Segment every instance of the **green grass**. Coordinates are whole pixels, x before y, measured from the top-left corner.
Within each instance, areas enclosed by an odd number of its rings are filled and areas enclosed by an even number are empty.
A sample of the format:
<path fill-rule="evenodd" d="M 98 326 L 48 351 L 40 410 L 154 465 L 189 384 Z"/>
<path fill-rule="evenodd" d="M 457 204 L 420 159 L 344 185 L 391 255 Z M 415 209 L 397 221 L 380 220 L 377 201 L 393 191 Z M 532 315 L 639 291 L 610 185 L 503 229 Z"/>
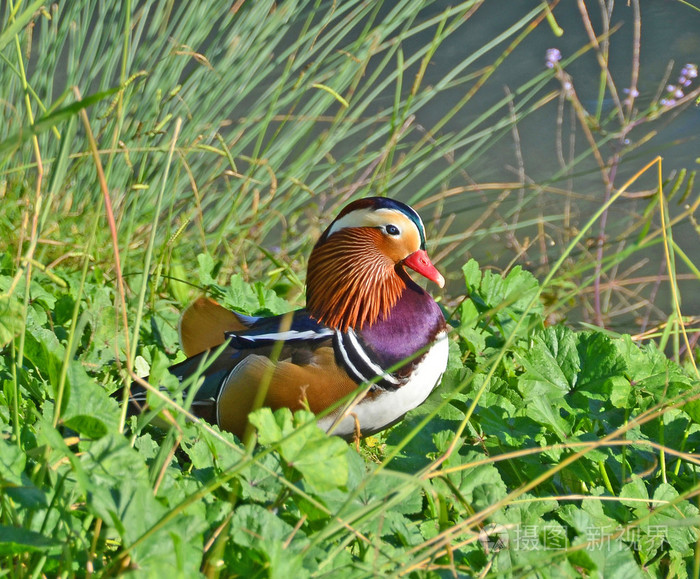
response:
<path fill-rule="evenodd" d="M 503 32 L 429 83 L 430 63 L 448 38 L 468 32 L 476 2 L 465 2 L 437 13 L 423 2 L 110 2 L 73 2 L 40 10 L 42 3 L 7 2 L 0 30 L 0 483 L 0 576 L 166 576 L 478 576 L 608 577 L 619 571 L 631 576 L 697 576 L 700 566 L 698 493 L 700 386 L 696 364 L 697 319 L 683 308 L 683 296 L 700 275 L 688 252 L 698 234 L 693 169 L 668 174 L 648 151 L 664 149 L 654 131 L 699 95 L 696 83 L 681 104 L 663 108 L 656 97 L 628 106 L 606 67 L 609 46 L 603 36 L 492 103 L 462 128 L 451 130 L 453 119 L 471 109 L 507 59 L 517 58 L 523 41 L 553 16 L 539 4 L 520 19 L 504 20 Z M 354 446 L 320 432 L 310 414 L 259 410 L 252 418 L 259 431 L 257 446 L 247 446 L 203 422 L 186 420 L 186 403 L 166 369 L 181 358 L 176 329 L 180 310 L 204 291 L 239 312 L 272 314 L 302 305 L 306 259 L 318 235 L 347 200 L 370 193 L 397 196 L 419 208 L 428 227 L 429 249 L 452 284 L 440 298 L 452 325 L 449 372 L 428 401 L 393 429 Z M 558 144 L 576 135 L 577 149 L 560 148 L 560 171 L 539 182 L 530 181 L 523 167 L 506 181 L 473 182 L 469 176 L 499 140 L 517 137 L 517 125 L 541 113 L 558 115 L 563 127 Z M 137 373 L 171 389 L 159 412 L 127 420 L 112 393 Z M 600 63 L 600 97 L 588 111 L 568 84 L 567 68 L 580 57 Z M 415 117 L 455 88 L 461 95 L 433 127 L 420 126 Z M 498 234 L 512 251 L 493 265 L 468 259 Z M 579 202 L 595 204 L 589 221 L 578 223 L 571 217 Z M 657 249 L 665 266 L 646 275 L 648 256 Z M 607 118 L 601 100 L 612 93 L 621 95 Z M 622 228 L 612 226 L 612 210 L 626 212 Z M 466 220 L 453 201 L 479 209 Z M 620 319 L 635 338 L 612 331 Z M 669 287 L 668 308 L 655 297 Z M 640 60 L 633 55 L 630 68 L 640 74 Z"/>

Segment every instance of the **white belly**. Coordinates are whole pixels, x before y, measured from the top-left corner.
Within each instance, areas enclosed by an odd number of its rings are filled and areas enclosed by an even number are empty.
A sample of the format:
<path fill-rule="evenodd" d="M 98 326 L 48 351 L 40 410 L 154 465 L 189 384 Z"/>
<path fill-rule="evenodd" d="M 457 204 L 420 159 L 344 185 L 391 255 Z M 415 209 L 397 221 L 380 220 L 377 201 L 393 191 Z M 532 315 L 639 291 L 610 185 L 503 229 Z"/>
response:
<path fill-rule="evenodd" d="M 346 415 L 341 418 L 338 412 L 318 420 L 319 427 L 336 435 L 351 438 L 355 430 L 355 420 L 352 414 L 356 415 L 363 435 L 369 435 L 382 430 L 400 419 L 409 411 L 422 403 L 438 383 L 447 366 L 448 354 L 448 346 L 447 333 L 439 334 L 436 341 L 415 368 L 409 380 L 395 391 L 385 391 L 371 400 L 367 400 L 346 410 L 343 408 L 339 411 Z"/>

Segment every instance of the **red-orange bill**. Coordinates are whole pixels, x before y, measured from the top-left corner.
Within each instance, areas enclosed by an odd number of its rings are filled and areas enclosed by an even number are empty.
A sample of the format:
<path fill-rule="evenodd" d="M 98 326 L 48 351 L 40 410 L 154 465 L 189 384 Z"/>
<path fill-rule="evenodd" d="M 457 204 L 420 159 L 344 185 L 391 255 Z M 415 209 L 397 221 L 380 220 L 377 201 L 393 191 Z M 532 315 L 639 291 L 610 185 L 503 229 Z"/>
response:
<path fill-rule="evenodd" d="M 434 282 L 441 288 L 444 286 L 445 282 L 444 278 L 438 271 L 432 263 L 425 250 L 418 250 L 406 258 L 403 263 L 407 266 L 428 279 Z"/>

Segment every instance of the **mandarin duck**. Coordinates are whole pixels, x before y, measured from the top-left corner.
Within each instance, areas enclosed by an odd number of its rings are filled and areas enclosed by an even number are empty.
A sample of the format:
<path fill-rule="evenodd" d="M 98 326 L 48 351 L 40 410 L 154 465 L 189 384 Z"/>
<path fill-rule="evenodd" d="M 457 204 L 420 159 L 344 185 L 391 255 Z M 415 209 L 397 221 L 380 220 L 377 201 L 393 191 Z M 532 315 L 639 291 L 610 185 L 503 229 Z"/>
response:
<path fill-rule="evenodd" d="M 310 254 L 306 284 L 306 308 L 274 317 L 251 317 L 230 311 L 202 296 L 184 311 L 180 323 L 180 340 L 188 359 L 169 368 L 181 381 L 197 372 L 202 374 L 192 407 L 192 413 L 242 438 L 261 383 L 268 387 L 262 405 L 275 409 L 286 407 L 295 410 L 307 408 L 318 415 L 331 406 L 338 406 L 318 421 L 320 428 L 347 439 L 374 434 L 398 422 L 410 410 L 421 404 L 438 384 L 447 365 L 448 347 L 445 318 L 433 298 L 408 276 L 405 266 L 443 287 L 444 279 L 431 262 L 425 248 L 425 230 L 419 214 L 406 204 L 383 197 L 369 197 L 348 204 L 323 233 Z M 141 411 L 146 392 L 135 392 L 132 386 L 131 405 Z M 350 407 L 336 403 L 356 392 L 360 400 Z M 220 353 L 212 360 L 214 350 Z"/>

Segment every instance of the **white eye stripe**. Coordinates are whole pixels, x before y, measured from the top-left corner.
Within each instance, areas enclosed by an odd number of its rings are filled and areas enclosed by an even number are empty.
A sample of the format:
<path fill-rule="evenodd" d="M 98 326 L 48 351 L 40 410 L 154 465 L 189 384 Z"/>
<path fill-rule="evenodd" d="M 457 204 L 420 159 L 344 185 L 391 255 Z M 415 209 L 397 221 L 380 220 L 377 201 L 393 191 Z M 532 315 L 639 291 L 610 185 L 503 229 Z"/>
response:
<path fill-rule="evenodd" d="M 382 208 L 373 210 L 367 209 L 360 209 L 351 212 L 336 221 L 328 232 L 328 237 L 339 231 L 346 228 L 357 227 L 379 227 L 391 235 L 399 235 L 403 232 L 403 228 L 396 226 L 396 222 L 406 222 L 407 228 L 409 223 L 415 227 L 408 217 L 395 210 Z M 394 225 L 400 232 L 392 234 L 386 230 L 390 225 Z"/>

